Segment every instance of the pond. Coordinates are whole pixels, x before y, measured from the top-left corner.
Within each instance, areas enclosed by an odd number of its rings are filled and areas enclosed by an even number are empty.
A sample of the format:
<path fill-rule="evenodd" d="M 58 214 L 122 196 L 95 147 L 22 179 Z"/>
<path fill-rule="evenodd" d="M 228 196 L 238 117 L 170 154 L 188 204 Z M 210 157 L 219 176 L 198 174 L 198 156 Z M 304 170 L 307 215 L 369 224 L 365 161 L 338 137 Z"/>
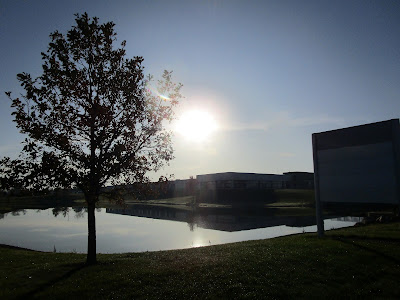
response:
<path fill-rule="evenodd" d="M 301 216 L 279 215 L 262 210 L 202 209 L 204 210 L 180 209 L 139 205 L 124 209 L 120 208 L 98 208 L 96 211 L 97 253 L 115 253 L 153 251 L 187 248 L 259 239 L 264 239 L 306 232 L 316 232 L 315 216 Z M 66 207 L 68 208 L 29 209 L 0 214 L 0 244 L 12 245 L 42 251 L 49 251 L 87 253 L 87 214 L 85 208 L 77 207 Z M 325 229 L 339 228 L 353 225 L 362 219 L 355 217 L 325 219 Z"/>

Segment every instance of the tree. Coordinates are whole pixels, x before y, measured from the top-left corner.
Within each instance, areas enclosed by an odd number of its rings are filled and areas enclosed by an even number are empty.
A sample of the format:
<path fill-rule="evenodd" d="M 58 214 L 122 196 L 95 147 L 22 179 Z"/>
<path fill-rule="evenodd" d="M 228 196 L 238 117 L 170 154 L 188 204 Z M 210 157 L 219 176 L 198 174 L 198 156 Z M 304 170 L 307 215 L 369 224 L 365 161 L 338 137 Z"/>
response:
<path fill-rule="evenodd" d="M 17 183 L 31 189 L 60 188 L 72 188 L 77 187 L 83 191 L 88 207 L 88 241 L 87 264 L 96 263 L 96 244 L 95 205 L 105 185 L 119 185 L 149 182 L 148 172 L 158 170 L 173 158 L 173 150 L 171 144 L 171 132 L 165 129 L 165 122 L 170 122 L 174 117 L 174 109 L 182 97 L 180 93 L 182 85 L 172 82 L 171 72 L 164 72 L 155 89 L 152 85 L 153 81 L 152 77 L 144 77 L 142 57 L 126 58 L 125 40 L 119 48 L 115 47 L 116 41 L 115 24 L 111 22 L 100 24 L 97 17 L 91 18 L 85 13 L 81 15 L 76 14 L 76 24 L 64 35 L 57 31 L 50 35 L 51 41 L 46 52 L 42 54 L 42 75 L 33 80 L 28 73 L 18 73 L 17 77 L 26 93 L 21 98 L 12 98 L 10 92 L 6 93 L 12 102 L 14 120 L 21 132 L 27 135 L 21 155 L 18 160 L 1 159 L 4 186 Z"/>

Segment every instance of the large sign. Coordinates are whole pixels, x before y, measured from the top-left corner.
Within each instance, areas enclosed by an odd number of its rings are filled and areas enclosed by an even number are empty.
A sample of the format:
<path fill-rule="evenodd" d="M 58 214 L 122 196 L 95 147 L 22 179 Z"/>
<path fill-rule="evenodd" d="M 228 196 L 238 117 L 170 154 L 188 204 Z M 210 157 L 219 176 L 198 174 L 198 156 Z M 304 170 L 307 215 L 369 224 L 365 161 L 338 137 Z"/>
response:
<path fill-rule="evenodd" d="M 312 134 L 314 165 L 315 187 L 317 206 L 320 206 L 319 202 L 350 203 L 400 204 L 400 141 L 400 127 L 398 118 L 386 121 Z"/>

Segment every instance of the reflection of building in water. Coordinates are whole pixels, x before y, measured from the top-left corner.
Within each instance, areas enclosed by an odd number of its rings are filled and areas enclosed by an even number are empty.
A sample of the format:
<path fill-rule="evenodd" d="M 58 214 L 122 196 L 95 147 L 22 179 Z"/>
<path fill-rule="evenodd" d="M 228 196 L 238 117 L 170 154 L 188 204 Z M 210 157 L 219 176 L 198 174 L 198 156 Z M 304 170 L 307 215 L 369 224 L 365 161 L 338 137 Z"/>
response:
<path fill-rule="evenodd" d="M 177 209 L 169 207 L 161 207 L 145 205 L 134 205 L 127 208 L 107 208 L 105 212 L 109 213 L 134 216 L 141 217 L 156 219 L 171 220 L 176 221 L 187 222 L 188 218 L 192 212 L 189 210 Z"/>
<path fill-rule="evenodd" d="M 126 215 L 183 222 L 188 223 L 191 228 L 198 227 L 229 232 L 262 228 L 285 225 L 295 227 L 301 227 L 315 225 L 315 216 L 277 216 L 273 215 L 273 209 L 266 210 L 262 209 L 242 211 L 244 209 L 222 209 L 198 208 L 193 210 L 189 209 L 179 209 L 168 207 L 163 207 L 140 205 L 135 205 L 125 209 L 115 208 L 107 208 L 105 212 L 109 213 Z"/>
<path fill-rule="evenodd" d="M 364 217 L 344 216 L 346 217 L 342 217 L 331 219 L 334 221 L 353 222 L 358 223 L 363 221 L 364 219 Z"/>

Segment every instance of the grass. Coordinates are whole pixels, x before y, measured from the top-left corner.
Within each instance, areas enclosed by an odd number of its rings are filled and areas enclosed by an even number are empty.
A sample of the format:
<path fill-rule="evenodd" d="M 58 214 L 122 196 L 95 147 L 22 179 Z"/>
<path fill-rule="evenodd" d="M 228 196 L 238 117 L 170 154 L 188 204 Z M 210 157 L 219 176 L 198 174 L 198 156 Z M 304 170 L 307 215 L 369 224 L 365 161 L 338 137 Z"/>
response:
<path fill-rule="evenodd" d="M 0 213 L 5 213 L 10 212 L 15 210 L 26 209 L 39 209 L 67 206 L 77 205 L 85 203 L 82 195 L 72 195 L 61 197 L 56 197 L 51 195 L 49 196 L 28 196 L 14 197 L 16 196 L 4 197 L 5 196 L 0 197 Z"/>
<path fill-rule="evenodd" d="M 400 273 L 400 223 L 393 223 L 341 229 L 328 232 L 324 238 L 320 239 L 314 234 L 303 234 L 266 240 L 253 241 L 182 250 L 136 253 L 98 255 L 98 265 L 88 267 L 84 265 L 85 255 L 79 254 L 46 253 L 0 247 L 0 298 L 57 298 L 61 299 L 74 298 L 104 299 L 117 298 L 169 299 L 270 298 L 400 298 L 400 287 L 398 280 Z"/>
<path fill-rule="evenodd" d="M 269 203 L 266 201 L 265 207 L 276 208 L 294 208 L 313 207 L 315 202 L 314 197 L 314 190 L 294 189 L 278 189 L 273 191 L 276 198 L 273 203 Z M 166 206 L 190 206 L 193 200 L 193 196 L 185 196 L 183 197 L 177 197 L 165 199 L 147 200 L 127 200 L 126 203 L 129 204 L 144 204 Z M 218 204 L 214 203 L 199 203 L 198 206 L 201 207 L 211 207 L 215 208 L 222 207 L 228 208 L 233 206 L 232 205 L 225 203 Z"/>
<path fill-rule="evenodd" d="M 278 189 L 274 191 L 276 197 L 276 201 L 273 203 L 267 205 L 270 207 L 295 207 L 314 206 L 315 202 L 315 194 L 314 190 L 296 189 Z"/>
<path fill-rule="evenodd" d="M 127 200 L 126 203 L 129 204 L 138 203 L 142 204 L 161 205 L 180 205 L 185 206 L 190 204 L 193 200 L 193 196 L 184 196 L 182 197 L 177 197 L 164 199 L 146 200 Z"/>

